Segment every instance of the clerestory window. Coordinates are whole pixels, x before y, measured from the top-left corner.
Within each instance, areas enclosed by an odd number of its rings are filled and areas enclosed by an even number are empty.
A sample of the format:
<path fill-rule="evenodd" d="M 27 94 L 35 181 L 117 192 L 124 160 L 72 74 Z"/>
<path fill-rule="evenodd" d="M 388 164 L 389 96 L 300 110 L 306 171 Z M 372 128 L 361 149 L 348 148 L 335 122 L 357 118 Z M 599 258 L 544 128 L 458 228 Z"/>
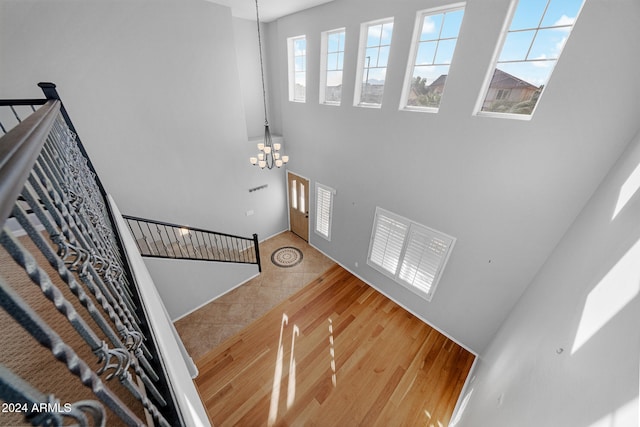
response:
<path fill-rule="evenodd" d="M 356 85 L 354 106 L 381 107 L 386 77 L 387 65 L 390 52 L 393 29 L 393 18 L 387 19 L 361 24 L 360 45 L 358 60 L 358 71 L 357 75 L 360 76 L 360 81 Z"/>
<path fill-rule="evenodd" d="M 305 102 L 306 98 L 306 36 L 299 36 L 297 37 L 292 37 L 287 39 L 288 43 L 289 81 L 289 100 L 296 102 Z"/>
<path fill-rule="evenodd" d="M 434 9 L 419 12 L 414 29 L 414 37 L 410 55 L 411 61 L 408 68 L 400 107 L 410 110 L 437 112 L 440 105 L 453 56 L 464 13 L 464 2 L 449 7 Z"/>
<path fill-rule="evenodd" d="M 503 36 L 494 68 L 488 78 L 477 108 L 478 113 L 487 115 L 526 119 L 531 117 L 548 82 L 583 5 L 583 0 L 521 0 L 513 3 L 510 13 L 510 26 Z"/>
<path fill-rule="evenodd" d="M 342 97 L 342 88 L 345 42 L 345 28 L 322 32 L 322 47 L 320 85 L 320 103 L 332 105 L 340 105 Z"/>

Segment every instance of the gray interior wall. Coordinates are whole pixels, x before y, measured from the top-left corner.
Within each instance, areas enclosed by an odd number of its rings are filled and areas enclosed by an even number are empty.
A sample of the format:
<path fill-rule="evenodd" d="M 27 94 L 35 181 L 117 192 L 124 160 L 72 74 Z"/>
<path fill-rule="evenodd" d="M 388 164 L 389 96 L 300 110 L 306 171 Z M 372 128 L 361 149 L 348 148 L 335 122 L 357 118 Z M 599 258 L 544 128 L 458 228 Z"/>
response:
<path fill-rule="evenodd" d="M 640 347 L 638 328 L 640 321 L 640 214 L 640 136 L 636 136 L 547 261 L 503 325 L 480 362 L 467 391 L 470 395 L 458 426 L 478 426 L 478 420 L 485 420 L 494 426 L 537 426 L 543 417 L 545 424 L 557 426 L 593 426 L 622 427 L 639 425 L 638 410 Z"/>
<path fill-rule="evenodd" d="M 136 1 L 9 0 L 0 2 L 0 98 L 40 97 L 42 93 L 36 85 L 40 81 L 54 81 L 105 187 L 114 197 L 123 213 L 246 236 L 256 233 L 263 239 L 286 229 L 284 171 L 261 171 L 247 162 L 255 147 L 249 145 L 242 93 L 244 83 L 240 77 L 235 45 L 233 19 L 228 8 L 197 0 Z M 224 272 L 216 273 L 216 266 L 210 265 L 206 276 L 195 275 L 196 268 L 185 268 L 183 281 L 195 288 L 202 286 L 203 279 L 214 282 L 206 294 L 211 298 L 242 281 L 235 277 L 229 283 Z M 191 296 L 167 281 L 166 275 L 150 266 L 151 274 L 161 288 L 170 312 L 174 301 L 184 302 Z M 268 184 L 266 189 L 251 193 L 247 189 Z M 200 295 L 187 306 L 199 305 L 204 295 Z M 255 266 L 246 277 L 255 273 Z"/>
<path fill-rule="evenodd" d="M 639 93 L 635 40 L 640 39 L 637 1 L 588 0 L 542 97 L 534 117 L 529 121 L 477 117 L 472 114 L 483 83 L 489 72 L 494 51 L 509 6 L 510 0 L 469 0 L 440 110 L 437 114 L 398 111 L 416 11 L 443 5 L 441 0 L 406 0 L 401 2 L 352 0 L 334 2 L 279 19 L 274 25 L 277 36 L 270 48 L 274 62 L 271 72 L 278 81 L 283 133 L 290 149 L 290 170 L 336 189 L 331 243 L 311 232 L 311 243 L 431 324 L 477 352 L 482 353 L 509 312 L 636 131 Z M 366 265 L 366 259 L 376 205 L 458 238 L 433 300 L 428 303 Z M 383 104 L 381 109 L 353 107 L 353 98 L 359 32 L 361 22 L 394 16 L 395 23 Z M 346 48 L 342 106 L 318 105 L 320 32 L 346 26 Z M 294 103 L 287 100 L 286 38 L 303 34 L 307 36 L 307 103 Z"/>

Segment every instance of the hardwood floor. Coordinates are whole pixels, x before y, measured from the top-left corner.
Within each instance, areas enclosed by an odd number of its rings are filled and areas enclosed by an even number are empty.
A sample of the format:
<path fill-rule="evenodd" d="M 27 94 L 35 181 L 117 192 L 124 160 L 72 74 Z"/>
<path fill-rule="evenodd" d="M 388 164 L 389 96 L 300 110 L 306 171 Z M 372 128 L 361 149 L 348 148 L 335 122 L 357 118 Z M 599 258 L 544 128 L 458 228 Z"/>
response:
<path fill-rule="evenodd" d="M 407 425 L 446 426 L 473 361 L 474 356 L 391 301 L 340 267 L 336 265 L 305 287 L 197 362 L 200 373 L 195 381 L 214 425 L 305 425 L 330 426 L 377 425 L 384 426 Z"/>

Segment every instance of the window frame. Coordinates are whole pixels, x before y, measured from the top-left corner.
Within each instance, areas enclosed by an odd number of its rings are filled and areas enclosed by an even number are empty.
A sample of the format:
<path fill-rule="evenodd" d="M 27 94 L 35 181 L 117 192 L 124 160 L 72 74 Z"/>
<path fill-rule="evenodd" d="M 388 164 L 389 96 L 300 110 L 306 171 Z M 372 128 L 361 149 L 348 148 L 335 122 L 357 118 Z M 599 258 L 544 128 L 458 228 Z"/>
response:
<path fill-rule="evenodd" d="M 421 41 L 420 40 L 425 17 L 433 15 L 436 15 L 463 10 L 463 22 L 464 20 L 464 14 L 466 6 L 466 2 L 457 2 L 449 5 L 421 10 L 417 12 L 409 55 L 409 60 L 406 72 L 400 100 L 400 110 L 407 111 L 411 111 L 435 113 L 439 112 L 439 107 L 432 107 L 407 105 L 413 79 L 413 75 L 415 70 L 418 51 Z M 456 48 L 459 35 L 459 31 L 456 37 Z M 453 62 L 453 57 L 452 60 L 448 65 L 450 69 Z M 442 39 L 439 37 L 435 39 L 439 43 Z M 434 66 L 437 64 L 431 64 Z"/>
<path fill-rule="evenodd" d="M 509 7 L 492 60 L 476 103 L 474 111 L 474 115 L 478 116 L 498 118 L 504 118 L 528 121 L 532 119 L 539 105 L 542 96 L 552 78 L 555 67 L 560 59 L 569 38 L 587 0 L 583 0 L 573 22 L 569 27 L 568 33 L 566 39 L 555 60 L 541 91 L 539 92 L 537 101 L 530 114 L 507 113 L 503 112 L 487 111 L 482 110 L 490 89 L 494 74 L 496 70 L 506 41 L 511 29 L 512 23 L 517 12 L 521 0 L 512 0 Z M 546 8 L 537 27 L 528 28 L 527 30 L 536 30 L 536 34 L 541 29 L 552 28 L 554 27 L 542 26 L 542 22 L 545 18 Z M 512 32 L 521 32 L 525 29 L 519 29 Z M 534 62 L 525 60 L 519 62 Z M 548 0 L 547 7 L 552 1 Z"/>
<path fill-rule="evenodd" d="M 339 101 L 326 101 L 327 79 L 327 75 L 329 71 L 339 71 L 342 73 L 341 80 L 341 87 L 344 83 L 344 57 L 346 49 L 346 27 L 321 32 L 321 56 L 319 98 L 319 103 L 324 105 L 339 106 L 341 105 L 344 93 L 341 91 Z M 328 43 L 330 35 L 342 33 L 342 50 L 335 51 L 329 51 L 329 45 Z M 328 55 L 331 53 L 335 53 L 342 56 L 342 69 L 330 70 L 328 68 Z"/>
<path fill-rule="evenodd" d="M 323 184 L 316 182 L 315 185 L 315 221 L 314 229 L 315 233 L 329 241 L 331 241 L 331 235 L 333 214 L 334 202 L 336 190 Z M 329 204 L 326 221 L 327 223 L 327 232 L 326 234 L 319 230 L 321 216 L 320 207 L 325 204 L 320 200 L 320 193 L 325 191 L 329 198 L 328 204 Z"/>
<path fill-rule="evenodd" d="M 380 207 L 376 207 L 367 258 L 367 263 L 370 267 L 396 282 L 427 301 L 431 301 L 433 297 L 456 242 L 456 238 L 413 221 L 394 213 Z M 421 233 L 433 236 L 439 239 L 448 241 L 445 252 L 440 258 L 432 279 L 426 291 L 417 285 L 410 282 L 401 278 L 406 259 L 409 246 L 417 240 L 411 239 L 412 233 Z M 384 267 L 384 261 L 381 265 L 372 259 L 378 226 L 381 217 L 404 226 L 406 230 L 402 238 L 401 246 L 397 260 L 389 260 L 391 265 L 395 262 L 395 270 L 392 271 Z M 422 251 L 427 250 L 425 245 Z M 394 239 L 398 239 L 397 234 Z M 421 263 L 416 264 L 419 267 Z"/>
<path fill-rule="evenodd" d="M 290 102 L 306 103 L 307 82 L 307 42 L 306 35 L 301 35 L 287 38 L 288 78 L 288 96 Z M 305 86 L 304 87 L 304 94 L 303 98 L 296 97 L 296 73 L 304 73 Z M 300 55 L 296 56 L 295 43 L 300 40 L 304 40 L 305 44 L 304 55 Z M 296 71 L 296 59 L 299 57 L 303 57 L 304 61 L 304 71 Z"/>
<path fill-rule="evenodd" d="M 391 55 L 391 49 L 393 41 L 393 33 L 395 29 L 394 17 L 383 18 L 362 23 L 361 22 L 360 31 L 357 68 L 356 73 L 356 82 L 354 90 L 354 100 L 353 105 L 357 107 L 372 108 L 381 108 L 383 102 L 385 89 L 383 86 L 382 98 L 380 103 L 369 103 L 361 101 L 365 67 L 364 64 L 366 57 L 368 34 L 369 29 L 371 26 L 380 25 L 391 23 L 394 27 L 392 31 L 389 43 L 389 58 Z M 388 58 L 385 67 L 385 88 L 387 84 L 386 73 L 389 63 Z M 388 45 L 378 45 L 379 48 Z M 370 69 L 374 67 L 367 67 Z"/>

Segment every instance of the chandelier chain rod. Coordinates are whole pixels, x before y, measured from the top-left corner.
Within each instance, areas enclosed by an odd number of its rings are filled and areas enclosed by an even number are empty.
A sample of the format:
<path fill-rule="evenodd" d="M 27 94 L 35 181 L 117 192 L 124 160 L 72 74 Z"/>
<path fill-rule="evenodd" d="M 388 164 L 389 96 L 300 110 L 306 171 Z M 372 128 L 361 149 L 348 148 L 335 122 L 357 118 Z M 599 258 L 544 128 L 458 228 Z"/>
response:
<path fill-rule="evenodd" d="M 258 35 L 259 53 L 262 85 L 263 97 L 264 114 L 265 122 L 265 126 L 268 126 L 267 111 L 266 93 L 264 71 L 263 56 L 261 39 L 260 22 L 258 6 L 258 0 L 255 0 L 256 8 L 257 32 Z"/>

